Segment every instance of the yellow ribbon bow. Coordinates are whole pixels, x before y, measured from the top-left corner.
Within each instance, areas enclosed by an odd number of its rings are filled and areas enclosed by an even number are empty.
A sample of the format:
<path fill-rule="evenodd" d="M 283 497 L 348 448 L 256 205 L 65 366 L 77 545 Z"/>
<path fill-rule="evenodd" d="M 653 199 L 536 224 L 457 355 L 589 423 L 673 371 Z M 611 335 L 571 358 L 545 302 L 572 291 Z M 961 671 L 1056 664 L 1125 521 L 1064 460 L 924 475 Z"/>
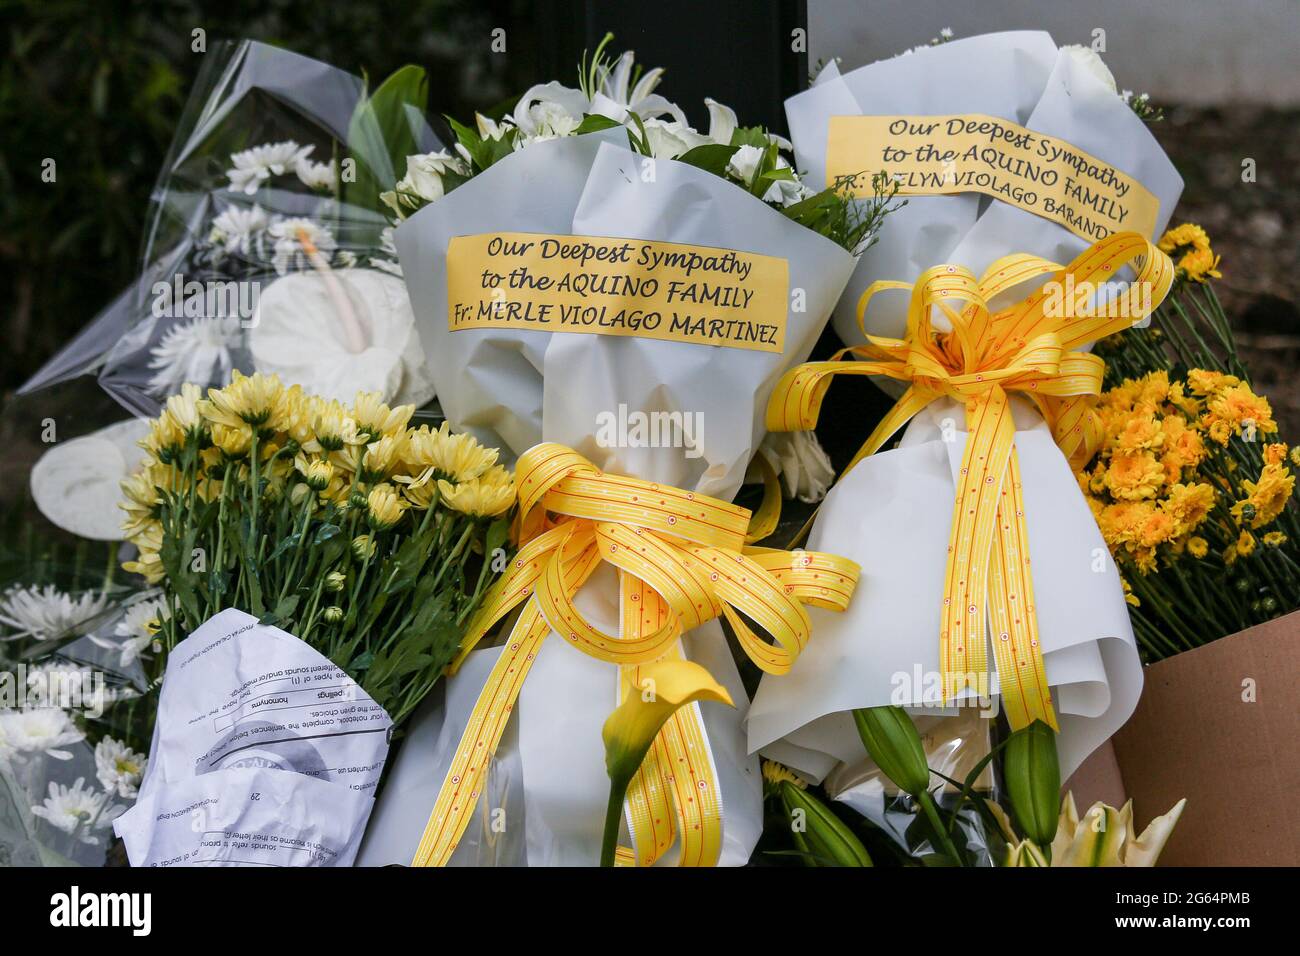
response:
<path fill-rule="evenodd" d="M 1040 719 L 1056 728 L 1037 629 L 1021 481 L 1008 392 L 1026 394 L 1040 409 L 1063 453 L 1077 466 L 1091 457 L 1101 434 L 1092 400 L 1101 390 L 1105 362 L 1076 348 L 1127 328 L 1151 313 L 1166 296 L 1175 274 L 1171 259 L 1136 232 L 1119 233 L 1093 244 L 1066 267 L 1029 255 L 1012 255 L 994 262 L 978 281 L 969 270 L 949 264 L 923 272 L 915 283 L 876 281 L 864 292 L 857 309 L 860 328 L 871 297 L 887 288 L 911 290 L 904 339 L 868 336 L 869 345 L 843 349 L 830 360 L 791 368 L 777 385 L 766 414 L 769 431 L 811 429 L 834 374 L 883 375 L 909 383 L 907 389 L 869 437 L 848 468 L 880 448 L 921 409 L 945 395 L 965 404 L 968 437 L 961 463 L 948 548 L 940 636 L 940 665 L 945 703 L 967 686 L 987 696 L 987 636 L 991 631 L 1004 708 L 1013 729 Z M 988 303 L 1000 294 L 1043 275 L 1053 277 L 1027 298 L 995 313 Z M 1131 262 L 1137 277 L 1122 294 L 1099 301 L 1097 293 Z M 951 332 L 938 332 L 930 320 L 937 306 L 952 324 Z M 851 353 L 868 361 L 844 360 Z"/>
<path fill-rule="evenodd" d="M 859 567 L 848 559 L 812 552 L 745 548 L 751 512 L 734 504 L 661 484 L 603 473 L 574 450 L 545 442 L 522 454 L 516 468 L 521 546 L 512 563 L 490 590 L 469 625 L 453 670 L 500 619 L 522 602 L 525 606 L 476 703 L 415 855 L 413 866 L 446 865 L 481 793 L 490 761 L 542 641 L 553 631 L 585 654 L 620 666 L 620 695 L 639 690 L 638 664 L 681 656 L 679 638 L 687 631 L 721 615 L 728 620 L 747 655 L 766 673 L 785 673 L 809 639 L 811 626 L 804 603 L 843 611 L 856 585 Z M 683 865 L 713 865 L 721 852 L 721 803 L 710 754 L 696 704 L 680 710 L 665 724 L 628 792 L 627 808 L 636 851 L 621 850 L 620 861 L 650 865 L 680 838 Z M 602 560 L 614 566 L 620 575 L 621 633 L 608 635 L 585 620 L 572 600 Z M 773 644 L 759 638 L 747 621 L 773 637 Z"/>

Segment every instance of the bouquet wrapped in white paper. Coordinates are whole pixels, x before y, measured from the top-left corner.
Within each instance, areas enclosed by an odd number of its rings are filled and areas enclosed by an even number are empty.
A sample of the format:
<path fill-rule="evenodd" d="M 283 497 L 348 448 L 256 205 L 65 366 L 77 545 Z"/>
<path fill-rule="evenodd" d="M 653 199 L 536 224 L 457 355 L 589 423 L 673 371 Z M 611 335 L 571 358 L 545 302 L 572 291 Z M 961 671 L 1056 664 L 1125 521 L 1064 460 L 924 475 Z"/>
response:
<path fill-rule="evenodd" d="M 1132 105 L 1132 94 L 1118 92 L 1114 78 L 1096 53 L 1082 46 L 1058 46 L 1046 32 L 1021 31 L 981 35 L 925 47 L 842 74 L 831 62 L 808 89 L 785 102 L 798 167 L 814 188 L 841 175 L 887 173 L 908 202 L 882 225 L 879 242 L 864 253 L 834 315 L 835 330 L 850 345 L 864 341 L 856 321 L 856 305 L 869 284 L 878 280 L 913 282 L 922 271 L 940 263 L 957 263 L 979 275 L 992 262 L 1011 253 L 1027 253 L 1065 264 L 1094 241 L 1116 231 L 1138 231 L 1153 241 L 1165 228 L 1182 191 L 1183 181 Z M 902 337 L 907 304 L 901 297 L 875 303 L 866 320 L 866 333 Z"/>
<path fill-rule="evenodd" d="M 519 455 L 543 441 L 567 446 L 603 472 L 727 501 L 737 492 L 764 433 L 762 410 L 780 373 L 809 354 L 853 265 L 863 229 L 845 247 L 827 236 L 848 234 L 814 213 L 846 206 L 837 196 L 808 194 L 779 155 L 779 140 L 737 127 L 729 109 L 710 103 L 714 121 L 708 137 L 685 126 L 677 109 L 653 93 L 659 70 L 629 90 L 630 53 L 611 67 L 597 65 L 581 92 L 551 84 L 528 91 L 508 123 L 481 121 L 445 179 L 456 187 L 411 215 L 395 236 L 417 320 L 450 424 Z M 481 810 L 451 848 L 451 864 L 507 859 L 532 865 L 596 863 L 608 793 L 601 741 L 601 726 L 619 699 L 620 668 L 554 635 L 541 644 L 496 750 L 495 769 L 469 797 Z M 502 648 L 473 651 L 448 686 L 445 721 L 418 722 L 397 759 L 360 857 L 362 863 L 427 862 L 421 835 L 438 787 L 459 783 L 451 753 Z M 719 622 L 710 619 L 684 636 L 677 652 L 706 666 L 742 708 L 692 705 L 702 724 L 709 775 L 716 779 L 724 835 L 710 862 L 734 865 L 747 861 L 763 824 L 758 761 L 748 755 L 741 724 L 745 694 Z M 576 598 L 580 613 L 600 630 L 617 633 L 623 607 L 613 569 L 603 566 Z M 679 861 L 677 848 L 657 847 L 647 856 L 633 834 L 639 863 Z M 519 785 L 524 799 L 501 799 Z"/>

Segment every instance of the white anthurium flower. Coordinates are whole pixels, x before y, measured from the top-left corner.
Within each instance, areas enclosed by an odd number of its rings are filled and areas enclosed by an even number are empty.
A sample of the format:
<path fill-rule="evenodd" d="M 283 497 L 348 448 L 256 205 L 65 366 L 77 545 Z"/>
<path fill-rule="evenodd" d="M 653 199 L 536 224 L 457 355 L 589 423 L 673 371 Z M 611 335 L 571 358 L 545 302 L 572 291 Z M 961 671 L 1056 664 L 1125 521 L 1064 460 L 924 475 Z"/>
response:
<path fill-rule="evenodd" d="M 111 795 L 85 786 L 85 778 L 79 777 L 71 787 L 50 781 L 48 795 L 41 805 L 31 807 L 32 814 L 45 820 L 58 829 L 89 845 L 99 844 L 99 837 L 92 831 L 109 827 L 113 820 L 126 810 L 124 806 L 111 803 Z"/>
<path fill-rule="evenodd" d="M 205 316 L 172 325 L 150 351 L 149 368 L 154 370 L 148 386 L 150 391 L 158 396 L 177 393 L 183 384 L 218 385 L 228 380 L 233 366 L 232 352 L 239 344 L 241 336 L 241 320 L 239 316 Z"/>
<path fill-rule="evenodd" d="M 303 157 L 294 168 L 295 172 L 300 182 L 312 189 L 324 191 L 331 191 L 336 183 L 336 171 L 334 159 L 319 164 Z"/>
<path fill-rule="evenodd" d="M 314 220 L 302 217 L 276 219 L 268 228 L 267 233 L 274 242 L 274 253 L 272 263 L 277 273 L 283 277 L 291 271 L 305 270 L 309 265 L 319 268 L 327 265 L 338 245 L 331 230 L 325 225 Z"/>
<path fill-rule="evenodd" d="M 1068 54 L 1081 66 L 1094 76 L 1112 92 L 1118 94 L 1117 84 L 1113 74 L 1096 51 L 1086 46 L 1075 44 L 1061 47 L 1061 51 Z"/>
<path fill-rule="evenodd" d="M 149 433 L 149 422 L 139 419 L 129 419 L 103 428 L 89 435 L 55 443 L 35 464 L 30 475 L 31 495 L 39 511 L 56 526 L 81 537 L 102 541 L 122 540 L 121 517 L 116 505 L 121 499 L 120 483 L 136 470 L 146 455 L 137 443 Z M 4 617 L 0 601 L 0 621 Z"/>
<path fill-rule="evenodd" d="M 138 795 L 138 787 L 147 768 L 147 755 L 135 751 L 122 742 L 106 736 L 96 745 L 94 755 L 98 780 L 109 796 L 115 795 L 131 799 Z"/>
<path fill-rule="evenodd" d="M 70 760 L 74 754 L 62 748 L 83 741 L 84 733 L 75 726 L 67 712 L 56 707 L 40 707 L 40 708 L 0 713 L 0 733 L 6 741 L 6 746 L 19 756 L 42 754 L 58 760 Z"/>
<path fill-rule="evenodd" d="M 786 497 L 809 503 L 816 503 L 824 498 L 835 478 L 835 473 L 831 461 L 811 430 L 791 432 L 770 432 L 764 437 L 759 450 L 773 466 L 781 479 Z"/>
<path fill-rule="evenodd" d="M 155 636 L 162 622 L 170 617 L 170 610 L 162 596 L 158 595 L 135 601 L 126 608 L 122 618 L 115 624 L 113 637 L 89 635 L 91 642 L 104 649 L 117 651 L 119 655 L 119 666 L 123 668 L 130 667 L 155 640 Z"/>
<path fill-rule="evenodd" d="M 271 283 L 260 296 L 257 318 L 250 332 L 249 345 L 256 371 L 266 374 L 278 373 L 284 382 L 302 385 L 306 391 L 349 403 L 358 392 L 380 391 L 386 403 L 424 405 L 434 394 L 404 281 L 375 269 L 358 268 L 346 271 L 296 273 Z M 361 338 L 354 344 L 344 323 L 355 320 Z"/>
<path fill-rule="evenodd" d="M 214 218 L 209 236 L 210 241 L 223 247 L 226 253 L 247 256 L 250 252 L 253 241 L 266 228 L 270 221 L 265 211 L 255 203 L 250 209 L 231 205 Z"/>
<path fill-rule="evenodd" d="M 294 169 L 314 151 L 313 145 L 300 146 L 293 140 L 272 144 L 263 144 L 231 155 L 232 168 L 226 171 L 230 184 L 228 190 L 253 195 L 262 184 L 273 176 L 278 176 Z"/>
<path fill-rule="evenodd" d="M 12 587 L 0 597 L 0 623 L 10 632 L 0 636 L 4 640 L 29 637 L 41 640 L 84 634 L 98 617 L 107 608 L 108 598 L 106 594 L 90 591 L 74 597 L 51 585 L 40 587 Z"/>

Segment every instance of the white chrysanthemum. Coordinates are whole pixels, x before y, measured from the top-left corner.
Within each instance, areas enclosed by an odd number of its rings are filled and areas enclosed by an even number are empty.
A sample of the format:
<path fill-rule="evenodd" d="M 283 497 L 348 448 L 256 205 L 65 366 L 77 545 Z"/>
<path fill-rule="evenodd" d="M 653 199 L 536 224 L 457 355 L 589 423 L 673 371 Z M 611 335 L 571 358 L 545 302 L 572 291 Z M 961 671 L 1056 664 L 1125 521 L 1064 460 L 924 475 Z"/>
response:
<path fill-rule="evenodd" d="M 1061 51 L 1070 54 L 1076 62 L 1100 81 L 1112 92 L 1118 93 L 1116 81 L 1112 73 L 1095 50 L 1085 46 L 1076 44 L 1062 47 Z"/>
<path fill-rule="evenodd" d="M 393 227 L 389 226 L 383 229 L 380 234 L 380 250 L 384 257 L 371 257 L 369 261 L 371 266 L 398 278 L 403 278 L 402 272 L 395 244 Z"/>
<path fill-rule="evenodd" d="M 170 611 L 162 596 L 136 601 L 127 608 L 122 619 L 116 623 L 114 630 L 115 638 L 90 636 L 91 641 L 102 648 L 119 651 L 119 667 L 128 668 L 155 639 L 155 635 L 161 623 L 170 617 Z"/>
<path fill-rule="evenodd" d="M 0 639 L 15 639 L 30 637 L 44 640 L 67 635 L 82 633 L 85 625 L 106 609 L 108 598 L 103 593 L 85 592 L 75 598 L 52 585 L 41 587 L 12 587 L 0 599 L 0 623 L 10 632 L 0 635 Z"/>
<path fill-rule="evenodd" d="M 221 245 L 227 253 L 237 253 L 246 257 L 256 236 L 266 228 L 269 222 L 269 218 L 264 210 L 255 203 L 251 208 L 243 208 L 235 206 L 226 207 L 213 221 L 209 237 L 211 242 Z"/>
<path fill-rule="evenodd" d="M 760 446 L 760 451 L 774 466 L 783 484 L 786 496 L 807 503 L 816 503 L 824 498 L 835 477 L 834 467 L 812 431 L 797 431 L 787 433 L 769 432 Z"/>
<path fill-rule="evenodd" d="M 202 386 L 223 384 L 230 376 L 232 369 L 231 350 L 238 345 L 240 336 L 240 318 L 236 316 L 198 317 L 184 324 L 174 325 L 150 351 L 152 357 L 148 367 L 156 371 L 149 383 L 150 389 L 157 394 L 174 394 L 187 382 Z"/>
<path fill-rule="evenodd" d="M 139 786 L 148 763 L 146 755 L 135 751 L 122 742 L 106 736 L 96 745 L 95 752 L 96 774 L 107 794 L 130 798 L 137 796 Z"/>
<path fill-rule="evenodd" d="M 27 688 L 26 707 L 30 709 L 43 708 L 69 708 L 92 703 L 96 690 L 91 670 L 69 663 L 52 662 L 29 669 L 27 673 Z"/>
<path fill-rule="evenodd" d="M 310 265 L 310 256 L 317 253 L 327 264 L 337 246 L 335 237 L 328 227 L 311 219 L 295 217 L 277 220 L 268 229 L 268 234 L 274 241 L 273 265 L 279 275 L 283 276 L 292 271 L 302 271 Z"/>
<path fill-rule="evenodd" d="M 324 163 L 316 163 L 310 160 L 304 159 L 298 163 L 295 169 L 297 176 L 302 183 L 312 189 L 329 191 L 334 188 L 336 181 L 336 171 L 335 164 L 332 159 Z"/>
<path fill-rule="evenodd" d="M 79 777 L 71 787 L 53 782 L 49 783 L 49 794 L 41 805 L 32 807 L 32 813 L 64 832 L 75 835 L 81 842 L 92 845 L 100 841 L 92 831 L 108 827 L 125 809 L 122 805 L 110 805 L 111 797 L 108 793 L 98 792 L 86 786 L 84 778 Z"/>
<path fill-rule="evenodd" d="M 294 169 L 312 153 L 314 146 L 301 146 L 290 140 L 279 143 L 261 145 L 233 154 L 231 160 L 233 167 L 225 172 L 230 182 L 229 191 L 253 195 L 264 181 Z"/>
<path fill-rule="evenodd" d="M 0 736 L 4 737 L 7 748 L 20 755 L 43 754 L 59 760 L 71 759 L 72 753 L 61 748 L 84 740 L 84 733 L 75 726 L 67 712 L 53 706 L 34 709 L 0 713 Z"/>

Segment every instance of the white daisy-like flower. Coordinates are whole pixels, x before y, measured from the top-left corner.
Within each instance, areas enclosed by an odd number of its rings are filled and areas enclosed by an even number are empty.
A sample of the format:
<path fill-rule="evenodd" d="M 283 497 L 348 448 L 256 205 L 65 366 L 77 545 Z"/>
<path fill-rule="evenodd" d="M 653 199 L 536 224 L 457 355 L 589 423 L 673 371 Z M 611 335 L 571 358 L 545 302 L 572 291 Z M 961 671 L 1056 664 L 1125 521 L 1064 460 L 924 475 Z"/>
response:
<path fill-rule="evenodd" d="M 241 333 L 239 316 L 212 316 L 196 318 L 189 322 L 172 326 L 150 350 L 152 357 L 148 367 L 156 371 L 149 383 L 150 389 L 158 394 L 174 394 L 186 383 L 194 383 L 201 386 L 224 383 L 230 377 L 232 366 L 231 350 L 238 345 Z"/>
<path fill-rule="evenodd" d="M 229 188 L 230 192 L 242 192 L 248 195 L 254 194 L 262 183 L 274 176 L 282 175 L 287 171 L 296 169 L 313 151 L 314 145 L 302 146 L 291 140 L 278 143 L 260 145 L 231 155 L 232 168 L 227 170 L 226 174 L 230 182 Z"/>
<path fill-rule="evenodd" d="M 170 617 L 170 610 L 162 596 L 136 601 L 127 608 L 122 619 L 115 625 L 113 638 L 90 635 L 90 640 L 95 644 L 106 649 L 119 651 L 119 667 L 126 668 L 137 660 L 143 651 L 153 643 L 161 623 Z"/>
<path fill-rule="evenodd" d="M 329 191 L 334 188 L 336 181 L 336 171 L 335 164 L 332 159 L 324 163 L 317 163 L 307 159 L 303 159 L 295 166 L 295 171 L 300 181 L 309 188 L 325 191 Z"/>
<path fill-rule="evenodd" d="M 67 712 L 53 706 L 34 709 L 0 713 L 0 735 L 5 739 L 7 748 L 17 755 L 44 754 L 58 760 L 71 760 L 72 753 L 62 748 L 84 740 L 84 733 L 75 726 Z"/>
<path fill-rule="evenodd" d="M 811 430 L 785 433 L 769 432 L 764 438 L 759 450 L 775 468 L 783 484 L 786 497 L 795 498 L 806 503 L 816 503 L 824 498 L 835 478 L 834 466 Z"/>
<path fill-rule="evenodd" d="M 279 275 L 283 276 L 292 271 L 300 271 L 307 268 L 313 255 L 318 255 L 327 264 L 338 245 L 331 230 L 322 224 L 307 218 L 295 217 L 276 220 L 268 229 L 268 234 L 274 241 L 273 265 Z"/>
<path fill-rule="evenodd" d="M 42 805 L 32 807 L 32 813 L 64 832 L 74 836 L 82 842 L 91 845 L 98 844 L 99 839 L 92 831 L 108 827 L 126 808 L 121 805 L 111 804 L 111 795 L 85 786 L 85 778 L 79 777 L 71 787 L 51 781 L 49 785 L 49 794 L 44 800 Z"/>
<path fill-rule="evenodd" d="M 236 206 L 227 207 L 213 221 L 209 237 L 211 242 L 221 245 L 227 253 L 235 253 L 248 256 L 254 238 L 269 225 L 269 218 L 264 210 L 255 203 L 251 208 L 243 208 Z"/>
<path fill-rule="evenodd" d="M 106 736 L 96 745 L 95 752 L 96 773 L 99 781 L 109 795 L 116 795 L 132 799 L 138 795 L 138 789 L 148 763 L 146 755 L 135 751 L 122 742 Z"/>
<path fill-rule="evenodd" d="M 51 585 L 40 587 L 11 587 L 0 599 L 0 624 L 8 629 L 8 633 L 0 634 L 0 641 L 27 637 L 46 639 L 83 633 L 87 624 L 104 611 L 108 602 L 108 595 L 90 591 L 74 597 Z"/>
<path fill-rule="evenodd" d="M 380 234 L 380 250 L 385 257 L 371 257 L 369 261 L 371 266 L 399 278 L 403 277 L 394 238 L 394 228 L 390 226 L 384 228 Z"/>

